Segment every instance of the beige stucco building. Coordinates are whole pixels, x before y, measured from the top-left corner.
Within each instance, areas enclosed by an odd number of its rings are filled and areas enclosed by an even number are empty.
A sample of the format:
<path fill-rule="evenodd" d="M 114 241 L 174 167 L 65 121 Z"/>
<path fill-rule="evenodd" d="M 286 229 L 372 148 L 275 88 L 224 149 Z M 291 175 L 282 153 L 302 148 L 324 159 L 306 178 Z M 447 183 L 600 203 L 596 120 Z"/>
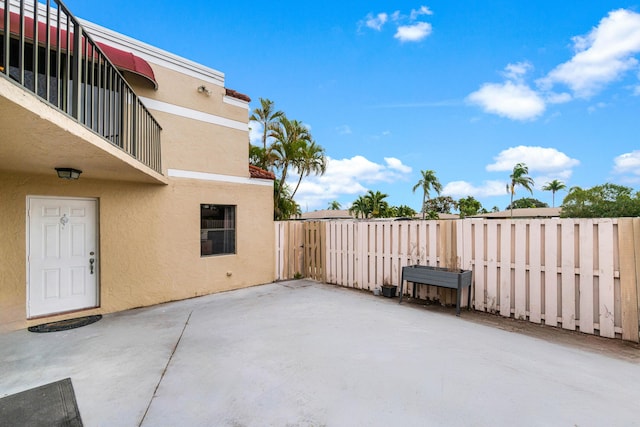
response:
<path fill-rule="evenodd" d="M 28 4 L 20 27 L 20 10 L 17 6 L 0 25 L 0 278 L 0 330 L 13 330 L 44 322 L 92 314 L 101 314 L 265 283 L 274 280 L 273 181 L 264 171 L 250 171 L 248 163 L 248 97 L 226 88 L 222 73 L 87 22 L 70 20 L 69 27 L 57 28 L 58 8 L 49 10 L 49 26 L 44 4 L 38 12 L 39 24 L 35 25 Z M 56 168 L 69 168 L 82 171 L 78 180 L 59 179 Z M 122 80 L 99 52 L 103 50 L 124 76 Z M 34 55 L 33 40 L 38 40 L 39 50 Z"/>

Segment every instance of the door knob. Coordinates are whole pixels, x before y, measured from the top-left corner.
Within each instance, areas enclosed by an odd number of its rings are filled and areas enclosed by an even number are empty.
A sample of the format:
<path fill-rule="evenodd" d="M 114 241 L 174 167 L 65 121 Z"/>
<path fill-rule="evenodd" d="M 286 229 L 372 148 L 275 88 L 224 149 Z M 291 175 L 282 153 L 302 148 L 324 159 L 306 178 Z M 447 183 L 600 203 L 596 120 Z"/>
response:
<path fill-rule="evenodd" d="M 94 258 L 90 258 L 89 263 L 90 261 L 90 274 L 93 274 L 94 272 L 94 264 L 95 260 Z"/>

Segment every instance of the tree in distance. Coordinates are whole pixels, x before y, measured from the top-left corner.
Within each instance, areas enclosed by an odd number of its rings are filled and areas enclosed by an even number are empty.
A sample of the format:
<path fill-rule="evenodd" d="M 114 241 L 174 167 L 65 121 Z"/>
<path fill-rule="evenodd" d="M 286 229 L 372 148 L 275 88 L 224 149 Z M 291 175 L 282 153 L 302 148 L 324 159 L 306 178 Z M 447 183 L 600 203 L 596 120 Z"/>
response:
<path fill-rule="evenodd" d="M 584 190 L 580 187 L 572 187 L 563 201 L 561 215 L 562 217 L 577 218 L 604 218 L 627 217 L 636 217 L 640 216 L 640 191 L 635 191 L 629 187 L 608 183 Z"/>
<path fill-rule="evenodd" d="M 429 199 L 429 192 L 433 189 L 439 196 L 442 190 L 442 186 L 435 174 L 434 170 L 421 170 L 421 179 L 414 185 L 413 190 L 414 194 L 418 188 L 421 188 L 423 192 L 422 210 L 423 218 L 421 219 L 425 219 L 425 215 L 427 211 L 426 201 Z"/>
<path fill-rule="evenodd" d="M 521 198 L 513 201 L 510 205 L 506 207 L 506 210 L 516 209 L 533 208 L 544 208 L 548 207 L 548 204 L 537 199 L 531 198 Z"/>
<path fill-rule="evenodd" d="M 330 210 L 339 210 L 341 209 L 341 205 L 337 200 L 333 200 L 333 201 L 329 203 L 328 208 Z"/>
<path fill-rule="evenodd" d="M 440 196 L 427 200 L 425 204 L 425 209 L 427 212 L 434 211 L 438 213 L 451 214 L 453 210 L 458 209 L 458 202 L 449 196 Z"/>
<path fill-rule="evenodd" d="M 472 196 L 467 196 L 469 197 L 459 199 L 457 203 L 458 203 L 458 208 L 460 213 L 460 217 L 463 218 L 470 216 L 476 215 L 480 213 L 486 213 L 482 206 L 481 202 L 480 202 Z"/>
<path fill-rule="evenodd" d="M 554 179 L 553 181 L 549 182 L 544 186 L 542 188 L 543 191 L 551 191 L 552 193 L 552 207 L 555 207 L 555 193 L 563 189 L 566 189 L 566 185 L 561 181 Z"/>
<path fill-rule="evenodd" d="M 508 183 L 506 188 L 510 195 L 510 206 L 514 205 L 513 204 L 513 199 L 515 195 L 516 187 L 521 186 L 526 189 L 532 194 L 533 190 L 534 180 L 528 176 L 528 168 L 525 163 L 517 163 L 514 167 L 512 172 L 510 176 L 510 183 Z M 511 208 L 511 217 L 513 217 L 513 208 Z"/>

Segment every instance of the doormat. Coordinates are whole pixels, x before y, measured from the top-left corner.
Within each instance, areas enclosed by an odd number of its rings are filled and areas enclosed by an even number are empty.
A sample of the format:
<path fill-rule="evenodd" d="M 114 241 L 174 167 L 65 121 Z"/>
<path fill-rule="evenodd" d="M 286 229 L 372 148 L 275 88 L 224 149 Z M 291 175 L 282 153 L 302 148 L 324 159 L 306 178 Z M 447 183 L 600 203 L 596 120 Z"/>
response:
<path fill-rule="evenodd" d="M 76 328 L 88 325 L 96 322 L 102 318 L 102 315 L 93 315 L 78 318 L 46 323 L 40 325 L 28 327 L 28 330 L 31 332 L 43 333 L 44 332 L 53 332 L 67 330 Z"/>
<path fill-rule="evenodd" d="M 17 393 L 0 399 L 0 425 L 19 426 L 29 426 L 38 427 L 42 426 L 65 427 L 83 427 L 70 377 L 62 380 Z"/>

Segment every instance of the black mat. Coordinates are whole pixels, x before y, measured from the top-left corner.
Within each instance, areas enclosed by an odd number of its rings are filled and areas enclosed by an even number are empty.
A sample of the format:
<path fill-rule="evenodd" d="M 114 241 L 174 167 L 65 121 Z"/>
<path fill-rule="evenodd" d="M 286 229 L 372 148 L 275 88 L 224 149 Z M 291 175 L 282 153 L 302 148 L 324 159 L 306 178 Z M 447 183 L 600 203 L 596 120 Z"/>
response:
<path fill-rule="evenodd" d="M 0 426 L 61 427 L 82 427 L 82 423 L 70 377 L 62 380 L 14 394 L 0 399 Z"/>
<path fill-rule="evenodd" d="M 88 325 L 98 321 L 102 318 L 102 315 L 94 315 L 92 316 L 87 316 L 73 319 L 69 319 L 60 321 L 47 323 L 35 326 L 28 327 L 28 330 L 32 332 L 53 332 L 67 330 L 76 328 Z"/>

